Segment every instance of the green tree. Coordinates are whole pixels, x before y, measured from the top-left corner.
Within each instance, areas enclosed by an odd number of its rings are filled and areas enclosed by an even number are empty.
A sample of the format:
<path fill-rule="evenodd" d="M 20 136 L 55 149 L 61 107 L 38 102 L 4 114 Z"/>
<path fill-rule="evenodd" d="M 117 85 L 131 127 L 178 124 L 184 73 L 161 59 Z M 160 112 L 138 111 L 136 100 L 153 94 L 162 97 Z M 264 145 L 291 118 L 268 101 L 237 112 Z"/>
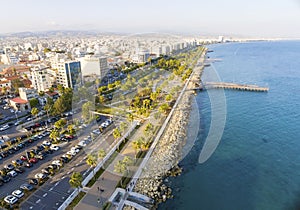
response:
<path fill-rule="evenodd" d="M 38 115 L 39 111 L 36 107 L 35 107 L 31 109 L 31 112 L 32 116 L 36 117 Z"/>
<path fill-rule="evenodd" d="M 69 183 L 72 188 L 78 188 L 82 187 L 83 175 L 82 177 L 81 173 L 77 172 L 73 172 L 70 178 Z"/>
<path fill-rule="evenodd" d="M 124 134 L 125 129 L 127 128 L 127 124 L 125 122 L 121 122 L 119 127 L 122 134 L 123 132 Z"/>
<path fill-rule="evenodd" d="M 71 125 L 68 125 L 68 132 L 70 135 L 74 135 L 75 133 L 74 125 L 73 124 L 69 124 Z"/>
<path fill-rule="evenodd" d="M 52 98 L 47 98 L 47 101 L 44 107 L 45 112 L 46 111 L 48 117 L 49 119 L 49 112 L 50 114 L 53 110 L 53 105 L 54 103 Z"/>
<path fill-rule="evenodd" d="M 93 176 L 95 180 L 94 168 L 97 166 L 97 156 L 94 154 L 89 154 L 87 157 L 86 163 L 90 166 L 93 167 Z"/>
<path fill-rule="evenodd" d="M 37 107 L 38 103 L 39 103 L 38 99 L 34 98 L 33 98 L 29 100 L 31 108 Z"/>
<path fill-rule="evenodd" d="M 117 128 L 116 127 L 113 131 L 113 135 L 115 139 L 122 137 L 121 136 L 120 130 Z"/>
<path fill-rule="evenodd" d="M 106 155 L 106 153 L 104 149 L 100 149 L 98 152 L 98 157 L 99 159 L 103 159 Z"/>
<path fill-rule="evenodd" d="M 91 116 L 91 115 L 90 111 L 94 111 L 94 104 L 90 101 L 87 102 L 82 105 L 82 116 L 84 120 L 90 120 Z"/>
<path fill-rule="evenodd" d="M 99 102 L 102 104 L 104 104 L 105 100 L 105 97 L 102 95 L 100 95 L 99 98 Z"/>
<path fill-rule="evenodd" d="M 140 138 L 132 142 L 132 146 L 135 151 L 135 158 L 137 154 L 137 151 L 140 151 L 142 142 L 141 142 Z"/>
<path fill-rule="evenodd" d="M 123 160 L 123 161 L 127 166 L 131 166 L 134 162 L 132 158 L 128 156 L 125 156 Z"/>
<path fill-rule="evenodd" d="M 60 94 L 64 94 L 65 89 L 63 85 L 59 84 L 57 86 L 57 90 L 58 90 Z"/>
<path fill-rule="evenodd" d="M 127 115 L 127 121 L 131 123 L 133 122 L 134 118 L 133 114 L 129 113 Z"/>
<path fill-rule="evenodd" d="M 155 102 L 156 101 L 158 97 L 158 93 L 156 92 L 152 92 L 150 95 L 150 99 Z"/>
<path fill-rule="evenodd" d="M 169 102 L 170 101 L 172 100 L 172 95 L 168 94 L 167 96 L 166 94 L 165 100 Z"/>
<path fill-rule="evenodd" d="M 52 139 L 54 142 L 58 142 L 58 139 L 57 139 L 59 136 L 60 135 L 58 130 L 57 129 L 53 129 L 50 134 L 49 136 L 51 140 Z"/>
<path fill-rule="evenodd" d="M 67 121 L 66 119 L 61 119 L 59 120 L 54 123 L 54 127 L 59 130 L 60 129 L 61 129 L 66 125 Z"/>
<path fill-rule="evenodd" d="M 168 104 L 166 103 L 162 104 L 159 108 L 159 111 L 164 114 L 167 114 L 167 112 L 169 109 L 170 108 Z"/>
<path fill-rule="evenodd" d="M 152 134 L 153 130 L 153 124 L 152 123 L 148 123 L 145 128 L 144 130 L 144 134 L 147 136 L 150 136 L 148 135 Z"/>
<path fill-rule="evenodd" d="M 122 160 L 118 160 L 116 164 L 114 166 L 114 171 L 117 173 L 122 174 L 120 175 L 124 176 L 127 170 L 127 166 L 126 165 Z M 122 179 L 121 180 L 121 186 L 123 186 Z"/>

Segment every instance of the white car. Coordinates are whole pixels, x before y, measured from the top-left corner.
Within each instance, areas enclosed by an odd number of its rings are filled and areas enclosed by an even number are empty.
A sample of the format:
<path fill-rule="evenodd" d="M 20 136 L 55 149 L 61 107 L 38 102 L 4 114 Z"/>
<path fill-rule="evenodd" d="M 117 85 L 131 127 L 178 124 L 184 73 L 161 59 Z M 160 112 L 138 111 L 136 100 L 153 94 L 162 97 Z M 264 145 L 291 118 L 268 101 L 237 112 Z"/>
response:
<path fill-rule="evenodd" d="M 51 143 L 48 141 L 43 141 L 43 145 L 47 146 L 51 146 Z"/>
<path fill-rule="evenodd" d="M 81 141 L 77 144 L 80 146 L 85 147 L 87 145 L 85 141 L 83 141 L 85 140 Z"/>
<path fill-rule="evenodd" d="M 52 150 L 57 151 L 61 148 L 60 147 L 55 145 L 51 145 L 50 148 Z"/>
<path fill-rule="evenodd" d="M 74 147 L 72 147 L 70 151 L 73 151 L 77 153 L 80 151 L 78 148 Z"/>
<path fill-rule="evenodd" d="M 68 155 L 75 156 L 77 153 L 73 150 L 71 150 L 66 153 Z"/>
<path fill-rule="evenodd" d="M 20 124 L 21 124 L 22 121 L 17 121 L 13 124 L 16 126 Z"/>
<path fill-rule="evenodd" d="M 15 171 L 13 170 L 7 173 L 10 177 L 15 177 L 19 174 Z"/>
<path fill-rule="evenodd" d="M 20 198 L 24 196 L 24 192 L 23 191 L 18 189 L 18 190 L 13 191 L 12 194 L 14 196 L 18 198 Z"/>
<path fill-rule="evenodd" d="M 58 166 L 63 166 L 62 162 L 58 160 L 55 160 L 51 163 Z"/>
<path fill-rule="evenodd" d="M 9 195 L 5 197 L 4 200 L 6 202 L 9 204 L 14 204 L 18 201 L 18 197 L 17 199 L 16 197 L 12 195 Z"/>
<path fill-rule="evenodd" d="M 7 125 L 2 125 L 4 126 L 0 127 L 0 131 L 3 131 L 9 129 L 10 126 L 6 124 Z"/>
<path fill-rule="evenodd" d="M 99 135 L 100 133 L 99 129 L 96 129 L 92 131 L 94 133 Z"/>
<path fill-rule="evenodd" d="M 35 175 L 35 178 L 38 179 L 44 179 L 48 176 L 42 173 L 39 173 Z"/>

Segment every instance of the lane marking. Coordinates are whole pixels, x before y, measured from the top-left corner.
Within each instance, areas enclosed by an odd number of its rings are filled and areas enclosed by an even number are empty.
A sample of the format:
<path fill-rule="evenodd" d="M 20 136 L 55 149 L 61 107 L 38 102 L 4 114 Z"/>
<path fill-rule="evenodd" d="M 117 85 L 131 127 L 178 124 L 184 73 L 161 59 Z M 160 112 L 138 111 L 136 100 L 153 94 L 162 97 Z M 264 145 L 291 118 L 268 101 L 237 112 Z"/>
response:
<path fill-rule="evenodd" d="M 55 182 L 55 186 L 56 186 L 60 183 L 58 181 L 56 184 Z"/>
<path fill-rule="evenodd" d="M 52 187 L 48 190 L 51 191 L 53 190 L 53 187 Z"/>

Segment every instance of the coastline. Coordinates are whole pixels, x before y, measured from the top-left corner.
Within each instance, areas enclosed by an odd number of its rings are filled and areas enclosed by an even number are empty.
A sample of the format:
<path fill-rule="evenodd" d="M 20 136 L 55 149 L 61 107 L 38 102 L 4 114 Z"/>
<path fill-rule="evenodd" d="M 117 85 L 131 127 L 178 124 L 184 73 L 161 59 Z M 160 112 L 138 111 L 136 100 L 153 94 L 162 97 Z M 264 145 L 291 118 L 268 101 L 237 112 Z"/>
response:
<path fill-rule="evenodd" d="M 172 189 L 165 184 L 164 181 L 167 177 L 181 175 L 182 170 L 178 165 L 185 155 L 185 151 L 189 151 L 193 144 L 187 143 L 187 133 L 190 121 L 192 108 L 194 104 L 192 100 L 193 91 L 185 90 L 185 91 L 167 126 L 162 136 L 144 170 L 141 178 L 139 178 L 135 186 L 134 191 L 147 196 L 155 200 L 156 207 L 160 203 L 172 198 Z M 199 59 L 201 63 L 201 67 L 194 67 L 194 71 L 188 84 L 187 85 L 187 89 L 195 88 L 195 84 L 193 83 L 197 78 L 200 82 L 201 75 L 204 68 L 206 50 L 203 55 Z"/>

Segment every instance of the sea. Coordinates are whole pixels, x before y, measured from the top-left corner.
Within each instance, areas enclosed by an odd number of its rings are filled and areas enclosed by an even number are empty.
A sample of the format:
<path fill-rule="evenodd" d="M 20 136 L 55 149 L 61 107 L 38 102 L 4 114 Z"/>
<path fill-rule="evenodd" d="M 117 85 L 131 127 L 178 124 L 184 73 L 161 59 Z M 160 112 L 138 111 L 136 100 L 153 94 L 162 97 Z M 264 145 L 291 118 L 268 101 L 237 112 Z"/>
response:
<path fill-rule="evenodd" d="M 214 52 L 207 53 L 208 59 L 215 59 L 211 65 L 205 68 L 202 78 L 203 82 L 214 82 L 218 81 L 257 85 L 270 88 L 268 92 L 254 92 L 231 90 L 212 90 L 200 92 L 194 97 L 194 106 L 198 107 L 193 110 L 192 116 L 199 114 L 200 118 L 191 118 L 188 133 L 194 133 L 195 139 L 191 148 L 179 165 L 184 169 L 180 176 L 168 178 L 165 183 L 172 188 L 174 197 L 166 202 L 159 205 L 158 209 L 207 210 L 271 210 L 300 209 L 300 41 L 262 41 L 260 42 L 232 43 L 218 44 L 207 47 Z M 212 155 L 204 162 L 199 163 L 199 155 L 204 147 L 205 142 L 211 140 L 207 138 L 209 133 L 213 126 L 212 111 L 217 112 L 223 110 L 222 114 L 227 116 L 220 117 L 220 121 L 225 120 L 224 129 L 212 130 L 222 134 L 221 139 Z M 225 93 L 225 103 L 212 103 L 212 97 L 219 95 L 215 93 Z M 211 72 L 216 72 L 219 78 L 211 77 Z M 214 101 L 224 100 L 218 98 Z"/>

